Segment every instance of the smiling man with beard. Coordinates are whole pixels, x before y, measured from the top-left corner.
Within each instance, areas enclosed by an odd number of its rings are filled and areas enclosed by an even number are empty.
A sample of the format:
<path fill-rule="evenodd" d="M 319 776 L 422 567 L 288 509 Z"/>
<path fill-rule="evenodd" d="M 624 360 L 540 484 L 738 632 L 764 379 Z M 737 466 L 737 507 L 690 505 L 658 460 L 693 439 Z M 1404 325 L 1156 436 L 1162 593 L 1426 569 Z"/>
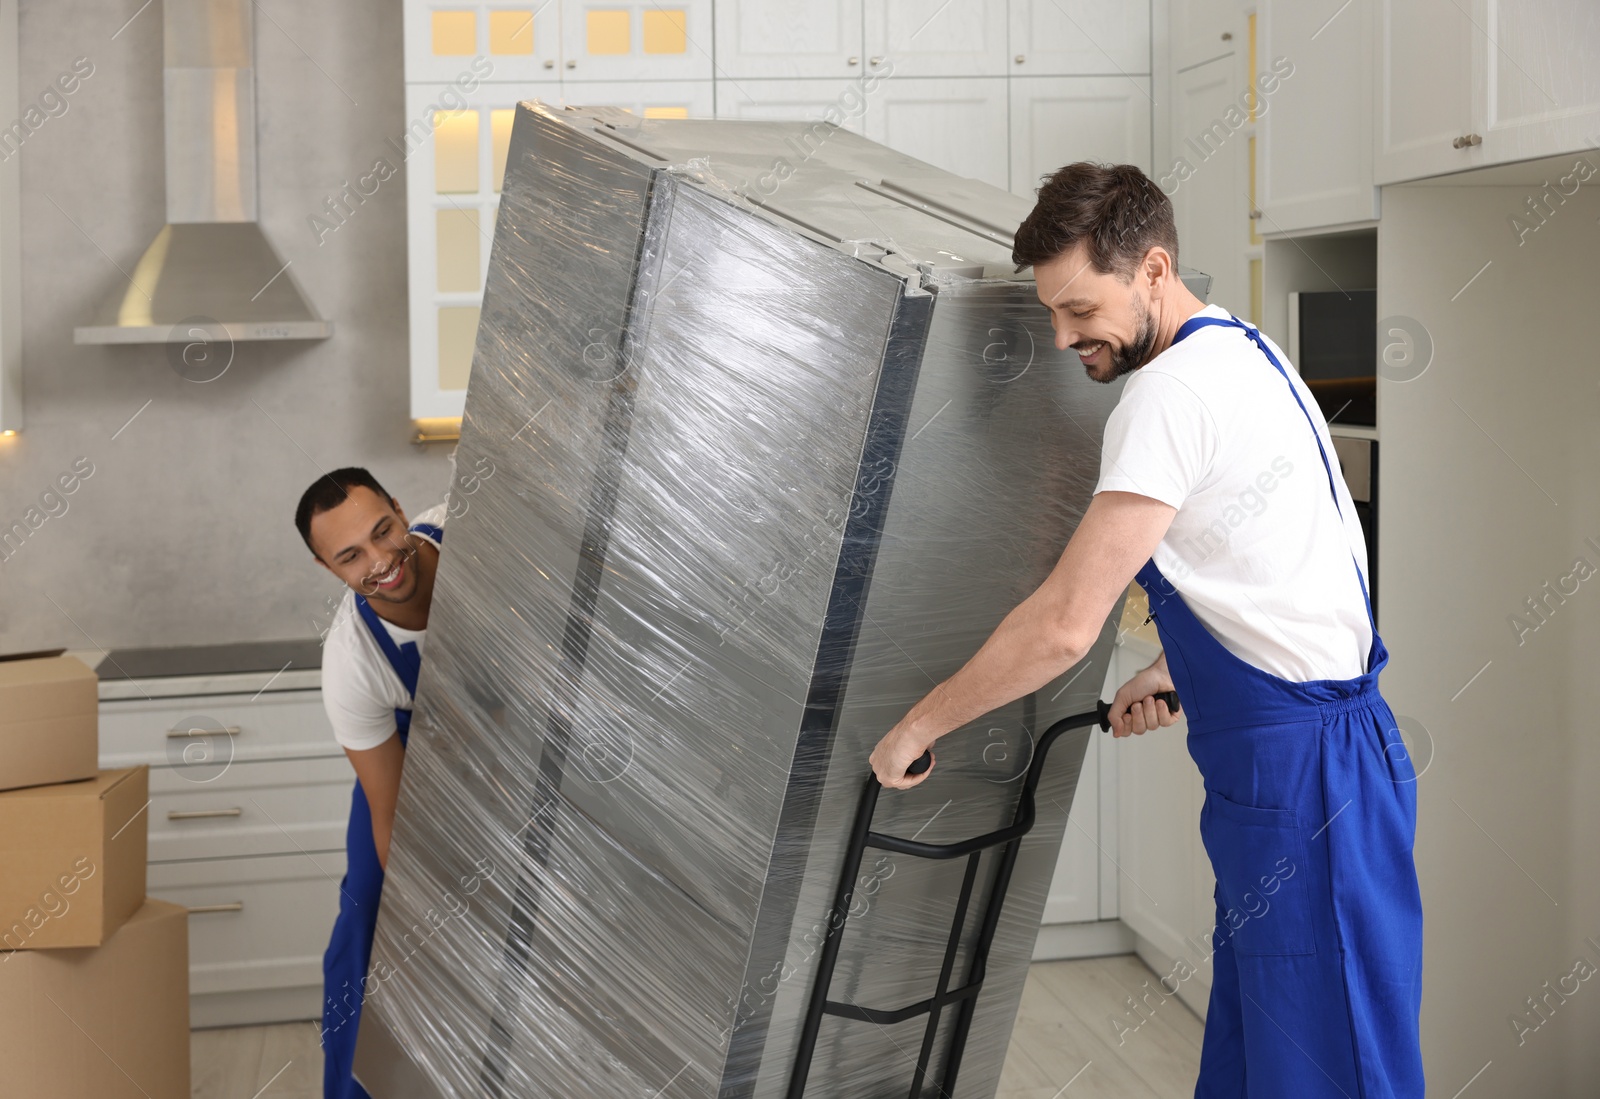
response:
<path fill-rule="evenodd" d="M 325 640 L 321 678 L 324 704 L 335 734 L 357 773 L 346 843 L 347 871 L 341 884 L 340 909 L 324 960 L 325 994 L 322 1039 L 325 1056 L 324 1091 L 326 1099 L 367 1099 L 367 1092 L 352 1078 L 351 1067 L 411 716 L 447 508 L 444 503 L 421 514 L 414 524 L 367 470 L 353 467 L 327 473 L 307 488 L 296 510 L 295 524 L 315 560 L 349 588 Z"/>
<path fill-rule="evenodd" d="M 881 784 L 908 789 L 933 771 L 906 772 L 937 739 L 1055 680 L 1084 659 L 1131 580 L 1147 592 L 1163 653 L 1118 689 L 1109 709 L 1114 735 L 1140 734 L 1179 720 L 1155 694 L 1176 688 L 1188 726 L 1186 745 L 1206 788 L 1198 827 L 1216 877 L 1213 973 L 1195 1099 L 1422 1099 L 1425 1083 L 1419 1047 L 1423 912 L 1415 867 L 1416 775 L 1377 681 L 1389 655 L 1377 632 L 1367 591 L 1365 542 L 1345 480 L 1333 470 L 1331 436 L 1316 401 L 1276 344 L 1217 305 L 1205 305 L 1180 282 L 1173 207 L 1136 166 L 1067 165 L 1045 181 L 1013 244 L 1018 271 L 1031 266 L 1060 350 L 1075 350 L 1091 380 L 1127 380 L 1105 427 L 1096 492 L 1050 576 L 1004 619 L 974 657 L 914 706 L 877 744 L 870 761 Z M 1246 492 L 1265 487 L 1280 463 L 1326 473 L 1281 482 L 1271 514 L 1232 527 L 1220 547 L 1195 548 Z"/>

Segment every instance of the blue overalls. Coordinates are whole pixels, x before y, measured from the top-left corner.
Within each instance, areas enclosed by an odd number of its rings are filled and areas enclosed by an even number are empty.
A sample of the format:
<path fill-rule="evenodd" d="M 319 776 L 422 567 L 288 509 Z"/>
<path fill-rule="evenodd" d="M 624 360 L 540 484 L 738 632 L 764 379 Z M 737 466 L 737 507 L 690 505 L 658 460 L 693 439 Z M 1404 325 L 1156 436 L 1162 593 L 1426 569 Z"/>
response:
<path fill-rule="evenodd" d="M 1353 679 L 1292 682 L 1255 667 L 1228 651 L 1195 616 L 1151 558 L 1135 577 L 1145 591 L 1188 724 L 1187 746 L 1206 787 L 1199 829 L 1217 879 L 1212 982 L 1195 1099 L 1423 1099 L 1424 1077 L 1419 1041 L 1423 915 L 1413 857 L 1417 778 L 1377 681 L 1389 655 L 1374 625 L 1366 672 Z M 1284 367 L 1254 329 L 1233 318 L 1194 317 L 1178 330 L 1174 343 L 1212 324 L 1241 328 L 1289 384 Z M 1313 424 L 1298 391 L 1288 386 L 1308 424 Z M 1334 475 L 1318 437 L 1331 494 Z M 1372 606 L 1357 566 L 1370 622 Z"/>
<path fill-rule="evenodd" d="M 325 999 L 323 1011 L 324 1099 L 369 1099 L 368 1093 L 352 1076 L 352 1065 L 384 874 L 376 852 L 369 805 L 358 779 L 354 787 L 346 840 L 347 870 L 340 887 L 340 908 L 323 961 Z M 359 615 L 413 700 L 422 661 L 415 642 L 397 645 L 365 598 L 357 593 L 354 600 Z M 408 739 L 411 710 L 397 708 L 394 712 L 402 748 Z M 442 528 L 420 522 L 409 529 L 438 545 L 442 539 Z"/>

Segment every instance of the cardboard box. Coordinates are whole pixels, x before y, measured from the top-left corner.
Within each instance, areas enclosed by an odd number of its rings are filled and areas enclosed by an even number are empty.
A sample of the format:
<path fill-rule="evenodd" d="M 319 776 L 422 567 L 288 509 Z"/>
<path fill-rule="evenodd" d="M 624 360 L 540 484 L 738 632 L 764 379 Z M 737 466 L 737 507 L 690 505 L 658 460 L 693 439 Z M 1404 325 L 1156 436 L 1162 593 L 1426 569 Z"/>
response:
<path fill-rule="evenodd" d="M 81 780 L 93 777 L 98 769 L 98 676 L 73 656 L 23 654 L 15 657 L 0 657 L 0 790 Z"/>
<path fill-rule="evenodd" d="M 0 952 L 0 1093 L 39 1099 L 190 1099 L 187 909 L 179 905 L 150 898 L 104 945 L 93 949 Z"/>
<path fill-rule="evenodd" d="M 141 905 L 145 895 L 148 821 L 148 765 L 101 772 L 89 780 L 0 792 L 0 950 L 95 946 L 107 940 Z"/>

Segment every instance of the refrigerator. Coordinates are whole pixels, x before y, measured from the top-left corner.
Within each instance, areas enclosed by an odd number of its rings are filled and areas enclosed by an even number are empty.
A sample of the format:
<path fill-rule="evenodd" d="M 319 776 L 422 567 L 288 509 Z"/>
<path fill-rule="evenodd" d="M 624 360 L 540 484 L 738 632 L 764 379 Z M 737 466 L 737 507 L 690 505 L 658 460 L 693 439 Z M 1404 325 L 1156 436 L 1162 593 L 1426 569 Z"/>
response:
<path fill-rule="evenodd" d="M 1032 202 L 933 167 L 826 123 L 642 119 L 612 108 L 555 108 L 529 100 L 515 112 L 356 1057 L 355 1075 L 374 1096 L 761 1097 L 788 1095 L 795 1048 L 871 747 L 918 699 L 955 671 L 1052 568 L 1088 504 L 1098 475 L 1102 426 L 1121 388 L 1090 381 L 1073 353 L 1058 351 L 1029 271 L 1014 271 L 1009 242 Z M 939 740 L 936 768 L 919 788 L 880 797 L 874 828 L 930 842 L 956 841 L 1009 822 L 1035 737 L 1055 718 L 1093 708 L 1104 678 L 1120 601 L 1088 655 L 1054 683 Z M 949 937 L 963 866 L 873 851 L 863 863 L 830 997 L 890 1009 L 930 995 Z M 1019 850 L 957 1084 L 961 1098 L 993 1096 L 1090 734 L 1082 729 L 1055 745 L 1039 786 L 1037 822 Z M 818 1037 L 806 1097 L 906 1095 L 925 1018 L 891 1025 L 828 1017 Z M 930 1095 L 948 1031 L 935 1035 Z M 977 908 L 962 924 L 961 970 Z M 1207 277 L 1183 274 L 1203 296 Z"/>

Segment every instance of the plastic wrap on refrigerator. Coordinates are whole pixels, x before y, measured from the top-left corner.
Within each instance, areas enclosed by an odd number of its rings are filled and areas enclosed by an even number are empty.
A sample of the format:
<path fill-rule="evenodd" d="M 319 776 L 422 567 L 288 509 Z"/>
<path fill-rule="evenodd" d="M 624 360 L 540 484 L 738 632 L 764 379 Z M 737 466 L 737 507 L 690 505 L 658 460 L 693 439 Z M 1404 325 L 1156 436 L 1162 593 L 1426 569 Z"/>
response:
<path fill-rule="evenodd" d="M 1013 273 L 1009 243 L 1031 202 L 931 167 L 827 124 L 644 120 L 610 109 L 556 110 L 524 102 L 515 115 L 457 461 L 472 483 L 452 496 L 361 1026 L 355 1073 L 374 1096 L 782 1096 L 790 1093 L 794 1051 L 870 749 L 910 705 L 960 665 L 1051 569 L 1088 503 L 1097 477 L 1102 426 L 1120 388 L 1089 381 L 1073 353 L 1058 352 L 1029 273 Z M 1059 681 L 940 740 L 938 767 L 918 789 L 883 795 L 874 827 L 928 841 L 955 841 L 1008 822 L 1035 735 L 1057 717 L 1094 707 L 1114 635 L 1114 613 L 1089 655 Z M 924 999 L 937 981 L 964 865 L 875 852 L 864 862 L 830 995 L 884 1009 Z M 993 1095 L 1088 741 L 1087 730 L 1054 748 L 1039 788 L 1037 825 L 1022 843 L 971 1024 L 956 1094 Z M 803 1094 L 814 1097 L 906 1095 L 927 1017 L 886 1025 L 829 1016 L 822 1025 Z M 929 1090 L 952 1023 L 934 1035 Z"/>

